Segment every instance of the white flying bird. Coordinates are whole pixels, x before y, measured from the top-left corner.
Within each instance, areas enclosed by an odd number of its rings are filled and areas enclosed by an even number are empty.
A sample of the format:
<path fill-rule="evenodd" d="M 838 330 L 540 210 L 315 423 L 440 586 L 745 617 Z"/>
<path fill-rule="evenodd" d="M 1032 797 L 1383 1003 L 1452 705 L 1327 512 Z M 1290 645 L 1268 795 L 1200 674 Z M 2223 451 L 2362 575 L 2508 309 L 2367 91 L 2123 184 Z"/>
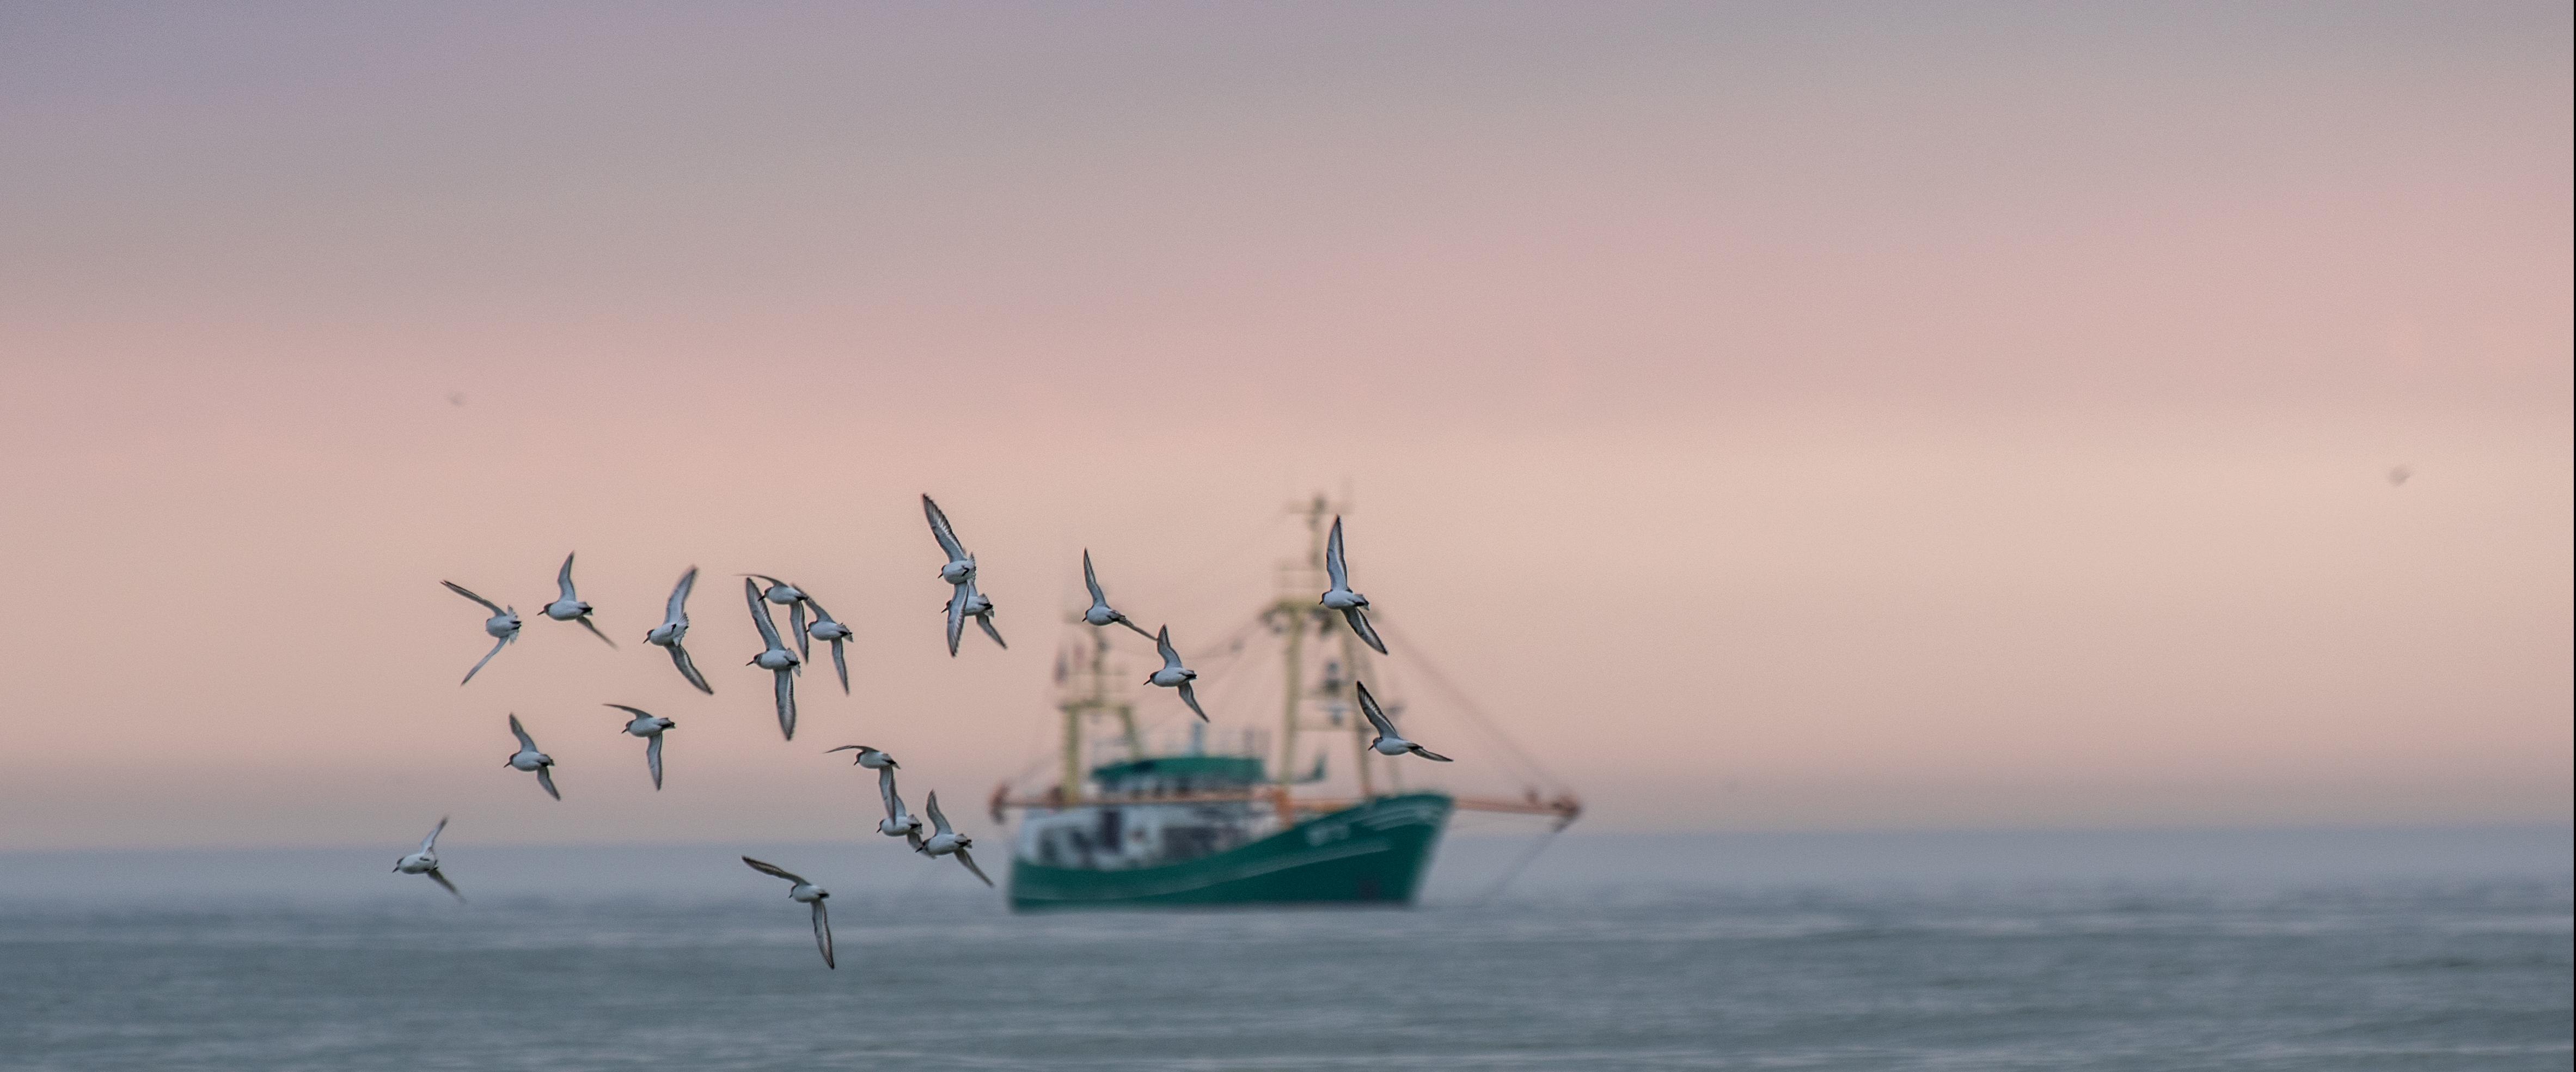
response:
<path fill-rule="evenodd" d="M 645 640 L 648 644 L 667 648 L 675 666 L 688 682 L 701 691 L 711 695 L 713 691 L 698 670 L 682 644 L 689 629 L 689 621 L 685 608 L 698 571 L 693 565 L 680 578 L 666 604 L 666 617 L 662 625 L 647 633 Z"/>
<path fill-rule="evenodd" d="M 784 645 L 766 608 L 758 584 L 746 579 L 745 590 L 750 612 L 767 647 L 748 663 L 772 671 L 774 675 L 776 704 L 780 727 L 786 738 L 792 740 L 796 719 L 794 676 L 801 662 L 798 656 Z"/>
<path fill-rule="evenodd" d="M 463 901 L 462 895 L 443 874 L 434 848 L 436 839 L 449 821 L 443 816 L 414 853 L 401 857 L 393 868 L 395 872 L 409 874 L 425 874 L 452 895 Z"/>
<path fill-rule="evenodd" d="M 627 705 L 610 703 L 605 705 L 628 713 L 632 716 L 623 729 L 627 734 L 647 740 L 646 758 L 656 791 L 662 787 L 663 775 L 662 753 L 663 743 L 663 732 L 676 727 L 675 720 L 655 715 Z"/>
<path fill-rule="evenodd" d="M 924 847 L 921 820 L 908 812 L 897 790 L 895 771 L 889 766 L 879 769 L 879 786 L 886 817 L 877 827 L 882 835 L 893 837 L 903 837 L 917 851 Z"/>
<path fill-rule="evenodd" d="M 743 855 L 742 860 L 754 870 L 792 882 L 789 899 L 811 905 L 811 919 L 817 946 L 828 968 L 836 968 L 832 939 L 825 902 L 830 895 L 826 890 L 799 876 L 770 864 Z"/>
<path fill-rule="evenodd" d="M 1091 600 L 1091 606 L 1083 613 L 1083 619 L 1087 624 L 1097 627 L 1103 627 L 1113 624 L 1122 624 L 1142 635 L 1151 636 L 1126 615 L 1112 608 L 1108 603 L 1102 588 L 1096 577 L 1091 557 L 1086 549 L 1083 554 L 1083 566 L 1086 584 Z"/>
<path fill-rule="evenodd" d="M 827 749 L 827 753 L 849 750 L 858 752 L 854 759 L 856 765 L 871 769 L 890 769 L 899 768 L 899 764 L 887 753 L 869 746 L 853 744 Z"/>
<path fill-rule="evenodd" d="M 1349 589 L 1347 563 L 1344 555 L 1341 518 L 1337 516 L 1329 535 L 1325 561 L 1330 587 L 1319 600 L 1324 607 L 1341 613 L 1353 631 L 1369 646 L 1382 654 L 1387 654 L 1387 648 L 1368 621 L 1364 610 L 1370 605 L 1367 597 Z"/>
<path fill-rule="evenodd" d="M 465 676 L 460 685 L 468 683 L 488 661 L 518 636 L 522 623 L 514 608 L 505 608 L 451 581 L 441 581 L 443 585 L 454 592 L 476 602 L 492 612 L 484 625 L 486 633 L 496 638 L 496 644 Z"/>
<path fill-rule="evenodd" d="M 1362 712 L 1377 732 L 1369 747 L 1386 756 L 1397 756 L 1409 753 L 1425 759 L 1440 762 L 1452 762 L 1449 758 L 1430 751 L 1402 737 L 1363 684 L 1353 682 Z"/>
<path fill-rule="evenodd" d="M 569 552 L 558 573 L 559 598 L 542 609 L 548 618 L 560 621 L 576 621 L 614 649 L 615 643 L 591 621 L 589 616 L 593 610 L 591 604 L 581 601 L 577 596 L 572 578 L 574 555 Z"/>
<path fill-rule="evenodd" d="M 942 813 L 934 791 L 927 797 L 926 808 L 934 829 L 933 834 L 916 845 L 916 851 L 934 858 L 952 854 L 971 872 L 989 887 L 993 886 L 992 880 L 976 865 L 968 851 L 973 843 L 971 838 L 955 832 Z"/>
<path fill-rule="evenodd" d="M 944 513 L 928 495 L 922 497 L 926 516 L 933 535 L 946 559 L 938 571 L 942 580 L 952 585 L 952 594 L 947 604 L 946 640 L 952 658 L 957 654 L 965 618 L 972 616 L 1000 644 L 1000 636 L 990 622 L 991 601 L 974 590 L 977 567 L 975 557 L 962 546 Z"/>
<path fill-rule="evenodd" d="M 798 639 L 798 653 L 801 660 L 811 655 L 806 642 L 805 608 L 810 599 L 801 589 L 794 585 L 776 578 L 757 574 L 745 574 L 746 577 L 755 577 L 767 584 L 762 594 L 768 602 L 788 608 L 790 613 L 790 630 Z"/>
<path fill-rule="evenodd" d="M 817 602 L 808 597 L 804 601 L 814 609 L 815 619 L 810 625 L 803 627 L 806 635 L 814 639 L 828 642 L 839 681 L 846 694 L 850 691 L 844 649 L 845 643 L 853 636 L 853 632 L 847 625 L 836 620 Z"/>
<path fill-rule="evenodd" d="M 509 728 L 520 744 L 519 749 L 505 760 L 505 765 L 523 771 L 534 772 L 542 788 L 553 798 L 560 801 L 560 794 L 551 777 L 552 758 L 538 749 L 530 736 L 514 713 L 509 716 Z"/>
<path fill-rule="evenodd" d="M 1167 626 L 1161 628 L 1156 637 L 1158 651 L 1164 661 L 1164 666 L 1146 678 L 1146 684 L 1176 689 L 1179 695 L 1195 714 L 1205 722 L 1209 718 L 1196 700 L 1191 682 L 1197 677 L 1197 672 L 1184 667 L 1180 656 L 1170 642 Z"/>

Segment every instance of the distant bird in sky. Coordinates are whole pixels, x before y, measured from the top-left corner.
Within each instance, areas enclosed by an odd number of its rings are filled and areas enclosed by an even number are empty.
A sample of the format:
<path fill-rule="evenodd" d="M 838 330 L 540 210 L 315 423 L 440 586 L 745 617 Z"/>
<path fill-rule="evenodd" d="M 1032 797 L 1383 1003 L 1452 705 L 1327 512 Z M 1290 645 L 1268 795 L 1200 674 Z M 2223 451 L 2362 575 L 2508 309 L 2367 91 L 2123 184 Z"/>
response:
<path fill-rule="evenodd" d="M 2413 471 L 2409 465 L 2399 464 L 2391 469 L 2386 476 L 2391 486 L 2402 486 L 2413 476 Z"/>
<path fill-rule="evenodd" d="M 1091 599 L 1091 606 L 1084 612 L 1083 619 L 1087 624 L 1097 627 L 1104 627 L 1113 624 L 1123 624 L 1140 635 L 1151 636 L 1126 615 L 1114 609 L 1109 605 L 1102 587 L 1096 577 L 1091 557 L 1086 549 L 1083 554 L 1083 566 L 1086 585 Z"/>
<path fill-rule="evenodd" d="M 1198 673 L 1183 666 L 1181 657 L 1171 643 L 1168 634 L 1168 626 L 1163 626 L 1156 636 L 1157 649 L 1164 662 L 1164 666 L 1145 679 L 1147 684 L 1174 689 L 1195 714 L 1205 722 L 1209 718 L 1196 700 L 1192 684 Z"/>
<path fill-rule="evenodd" d="M 974 555 L 963 547 L 944 513 L 930 496 L 922 495 L 925 514 L 934 537 L 946 558 L 939 570 L 941 579 L 952 585 L 952 595 L 947 604 L 946 640 L 951 657 L 957 656 L 965 618 L 978 615 L 980 625 L 999 642 L 999 635 L 976 608 L 980 599 L 985 616 L 990 613 L 991 602 L 973 589 L 978 567 Z"/>
<path fill-rule="evenodd" d="M 809 596 L 804 602 L 813 608 L 815 619 L 810 625 L 803 627 L 807 636 L 828 642 L 840 684 L 846 694 L 850 692 L 844 649 L 845 642 L 852 638 L 853 632 L 847 625 L 836 620 L 816 601 Z"/>
<path fill-rule="evenodd" d="M 451 581 L 441 581 L 443 585 L 454 592 L 476 602 L 492 612 L 484 625 L 486 633 L 496 638 L 496 645 L 460 680 L 460 686 L 469 682 L 489 660 L 518 636 L 522 623 L 514 608 L 505 608 Z"/>
<path fill-rule="evenodd" d="M 897 790 L 895 771 L 890 766 L 879 769 L 879 786 L 886 817 L 877 827 L 882 835 L 893 837 L 904 837 L 912 848 L 919 852 L 924 846 L 921 820 L 908 812 Z"/>
<path fill-rule="evenodd" d="M 1324 560 L 1331 588 L 1321 596 L 1320 603 L 1327 608 L 1340 612 L 1353 631 L 1369 646 L 1382 654 L 1388 653 L 1386 647 L 1367 619 L 1364 609 L 1370 605 L 1367 597 L 1349 589 L 1347 564 L 1345 560 L 1341 518 L 1337 516 L 1330 531 Z"/>
<path fill-rule="evenodd" d="M 460 391 L 452 391 L 447 395 L 447 399 L 453 407 L 461 407 L 465 406 L 467 400 L 465 394 Z"/>
<path fill-rule="evenodd" d="M 811 905 L 811 919 L 817 946 L 828 968 L 836 968 L 832 939 L 825 902 L 830 895 L 827 891 L 800 876 L 759 860 L 743 855 L 742 860 L 755 871 L 792 882 L 789 899 Z"/>
<path fill-rule="evenodd" d="M 519 749 L 505 760 L 505 765 L 523 771 L 534 772 L 540 785 L 549 795 L 560 802 L 561 796 L 550 774 L 554 760 L 539 750 L 517 716 L 513 712 L 509 717 L 509 728 L 519 743 Z"/>
<path fill-rule="evenodd" d="M 756 574 L 746 574 L 747 577 L 755 577 L 767 584 L 762 594 L 768 602 L 788 608 L 790 616 L 790 630 L 798 639 L 798 654 L 801 661 L 811 656 L 806 640 L 806 616 L 805 609 L 810 597 L 796 586 L 773 577 Z"/>
<path fill-rule="evenodd" d="M 995 885 L 973 860 L 969 851 L 973 842 L 971 838 L 955 832 L 940 810 L 934 790 L 927 798 L 926 809 L 934 828 L 933 835 L 916 845 L 916 851 L 934 858 L 952 854 L 971 872 L 989 887 Z"/>
<path fill-rule="evenodd" d="M 748 663 L 773 672 L 777 712 L 780 727 L 787 740 L 792 740 L 796 721 L 794 675 L 801 663 L 799 657 L 785 646 L 765 606 L 759 586 L 747 579 L 744 587 L 750 611 L 766 647 Z"/>
<path fill-rule="evenodd" d="M 574 555 L 569 552 L 558 572 L 559 598 L 545 607 L 542 612 L 551 619 L 561 621 L 576 621 L 605 643 L 614 648 L 614 642 L 592 622 L 589 616 L 593 609 L 590 603 L 581 601 L 577 596 L 572 575 Z"/>
<path fill-rule="evenodd" d="M 646 759 L 657 792 L 662 786 L 663 776 L 662 753 L 664 731 L 675 728 L 677 723 L 671 719 L 655 715 L 627 705 L 610 703 L 605 705 L 628 713 L 632 716 L 625 726 L 623 732 L 647 740 Z"/>
<path fill-rule="evenodd" d="M 704 693 L 711 695 L 712 689 L 697 669 L 682 644 L 690 626 L 685 604 L 691 593 L 698 570 L 693 565 L 679 579 L 666 604 L 666 617 L 662 625 L 648 632 L 644 642 L 668 649 L 675 666 L 690 684 Z"/>
<path fill-rule="evenodd" d="M 1357 697 L 1363 714 L 1376 730 L 1378 734 L 1369 746 L 1382 755 L 1396 756 L 1408 753 L 1436 762 L 1451 762 L 1450 758 L 1432 752 L 1402 737 L 1363 684 L 1354 682 Z"/>
<path fill-rule="evenodd" d="M 425 874 L 458 900 L 463 901 L 461 893 L 442 873 L 435 851 L 435 841 L 448 823 L 448 817 L 442 817 L 421 843 L 417 851 L 399 858 L 393 871 L 406 874 Z"/>
<path fill-rule="evenodd" d="M 899 768 L 899 764 L 887 753 L 869 746 L 853 744 L 827 749 L 828 753 L 849 750 L 858 753 L 854 758 L 856 765 L 871 769 L 892 769 Z"/>

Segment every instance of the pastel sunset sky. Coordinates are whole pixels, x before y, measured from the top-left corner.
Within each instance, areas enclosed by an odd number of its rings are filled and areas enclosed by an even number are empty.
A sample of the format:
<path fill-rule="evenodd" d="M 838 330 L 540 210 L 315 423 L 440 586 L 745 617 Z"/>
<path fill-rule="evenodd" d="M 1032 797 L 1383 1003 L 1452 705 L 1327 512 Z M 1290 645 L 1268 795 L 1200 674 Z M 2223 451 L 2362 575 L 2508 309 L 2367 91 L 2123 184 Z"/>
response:
<path fill-rule="evenodd" d="M 450 811 L 493 842 L 838 837 L 876 804 L 823 747 L 860 740 L 897 751 L 925 789 L 976 802 L 1051 743 L 1050 660 L 1088 546 L 1128 610 L 1194 638 L 1232 631 L 1300 542 L 1289 500 L 1349 488 L 1356 578 L 1388 619 L 1589 802 L 1599 830 L 2567 822 L 2571 807 L 2571 346 L 2571 23 L 2566 4 L 249 4 L 16 3 L 0 9 L 0 524 L 12 608 L 0 621 L 0 849 L 404 842 Z M 852 698 L 808 673 L 805 730 L 781 743 L 733 573 L 792 576 L 860 631 Z M 946 657 L 920 493 L 936 494 L 975 547 L 1013 648 Z M 569 550 L 616 649 L 542 619 L 468 687 L 455 683 L 489 643 L 450 578 L 534 614 Z M 701 698 L 639 639 L 688 565 L 702 566 L 692 641 L 718 692 Z M 677 718 L 658 799 L 608 700 Z M 562 764 L 560 805 L 501 767 L 515 710 Z M 1269 726 L 1249 691 L 1218 723 Z M 1423 695 L 1421 738 L 1451 726 Z"/>

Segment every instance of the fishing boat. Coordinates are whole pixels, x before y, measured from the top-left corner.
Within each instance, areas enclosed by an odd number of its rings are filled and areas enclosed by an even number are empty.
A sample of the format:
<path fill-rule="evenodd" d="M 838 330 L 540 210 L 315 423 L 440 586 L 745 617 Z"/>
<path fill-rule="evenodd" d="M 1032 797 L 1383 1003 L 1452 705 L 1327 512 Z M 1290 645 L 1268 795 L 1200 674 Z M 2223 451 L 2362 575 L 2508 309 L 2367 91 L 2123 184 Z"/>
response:
<path fill-rule="evenodd" d="M 1149 747 L 1131 694 L 1141 674 L 1130 673 L 1112 639 L 1135 634 L 1073 623 L 1075 643 L 1058 656 L 1055 704 L 1062 732 L 1051 785 L 1006 780 L 990 798 L 993 820 L 1020 813 L 1006 889 L 1015 911 L 1249 905 L 1406 905 L 1415 901 L 1452 814 L 1467 811 L 1543 817 L 1559 831 L 1581 815 L 1580 800 L 1535 770 L 1525 753 L 1509 748 L 1526 780 L 1519 796 L 1457 794 L 1421 782 L 1432 765 L 1410 756 L 1384 757 L 1370 748 L 1373 731 L 1354 705 L 1353 684 L 1366 682 L 1394 720 L 1406 709 L 1379 673 L 1379 658 L 1337 614 L 1322 607 L 1324 532 L 1334 506 L 1320 494 L 1300 506 L 1308 536 L 1305 556 L 1280 566 L 1277 592 L 1218 652 L 1228 672 L 1244 673 L 1264 660 L 1248 648 L 1275 643 L 1280 697 L 1258 704 L 1277 716 L 1276 733 L 1238 727 L 1231 733 L 1193 722 L 1181 747 Z M 1397 644 L 1396 658 L 1446 684 L 1419 654 Z M 1457 694 L 1453 702 L 1473 718 L 1472 702 Z M 1218 710 L 1221 718 L 1253 705 Z"/>

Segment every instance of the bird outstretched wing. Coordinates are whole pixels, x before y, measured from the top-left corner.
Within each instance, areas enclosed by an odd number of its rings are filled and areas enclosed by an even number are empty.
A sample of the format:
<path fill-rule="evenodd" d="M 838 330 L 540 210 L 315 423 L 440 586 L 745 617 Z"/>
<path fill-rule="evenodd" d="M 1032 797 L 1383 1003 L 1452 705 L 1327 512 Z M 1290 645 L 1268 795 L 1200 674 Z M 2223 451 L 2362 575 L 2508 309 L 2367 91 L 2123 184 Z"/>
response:
<path fill-rule="evenodd" d="M 472 591 L 451 581 L 442 580 L 442 584 L 449 589 L 487 608 L 495 617 L 507 613 L 502 607 Z"/>
<path fill-rule="evenodd" d="M 944 513 L 928 495 L 924 494 L 922 498 L 926 517 L 935 539 L 951 562 L 968 557 Z"/>

